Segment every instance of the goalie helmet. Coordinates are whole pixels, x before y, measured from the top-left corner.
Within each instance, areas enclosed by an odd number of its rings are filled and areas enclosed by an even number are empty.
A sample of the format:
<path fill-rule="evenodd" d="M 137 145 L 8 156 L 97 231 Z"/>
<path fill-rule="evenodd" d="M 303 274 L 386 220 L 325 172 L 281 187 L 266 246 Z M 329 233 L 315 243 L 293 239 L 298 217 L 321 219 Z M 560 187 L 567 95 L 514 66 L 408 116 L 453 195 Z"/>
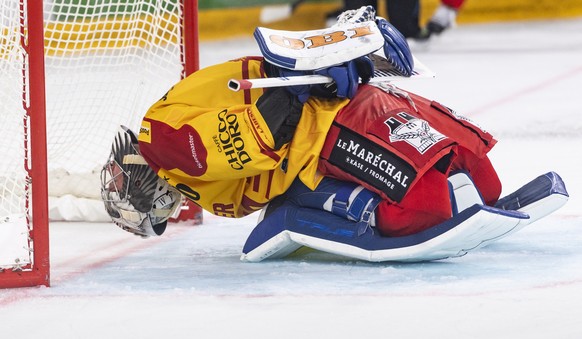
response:
<path fill-rule="evenodd" d="M 167 221 L 181 203 L 181 194 L 164 180 L 158 177 L 140 154 L 136 136 L 132 131 L 122 125 L 114 140 L 108 161 L 103 167 L 101 173 L 101 193 L 107 213 L 111 216 L 115 224 L 124 230 L 144 237 L 161 235 L 165 230 Z"/>

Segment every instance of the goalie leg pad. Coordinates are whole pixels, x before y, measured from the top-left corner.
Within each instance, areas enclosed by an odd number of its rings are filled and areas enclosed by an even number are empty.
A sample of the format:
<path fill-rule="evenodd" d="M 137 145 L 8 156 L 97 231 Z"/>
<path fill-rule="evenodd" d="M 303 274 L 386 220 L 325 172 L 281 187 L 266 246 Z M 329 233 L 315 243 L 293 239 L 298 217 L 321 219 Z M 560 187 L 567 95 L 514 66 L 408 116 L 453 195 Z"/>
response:
<path fill-rule="evenodd" d="M 366 227 L 362 230 L 363 223 L 353 222 L 326 212 L 297 206 L 288 201 L 258 224 L 249 236 L 244 246 L 241 260 L 255 262 L 270 258 L 281 258 L 304 246 L 325 252 L 368 261 L 422 261 L 461 256 L 489 242 L 502 237 L 529 216 L 515 211 L 505 211 L 485 206 L 474 205 L 448 221 L 414 235 L 399 237 L 383 237 L 374 228 Z"/>
<path fill-rule="evenodd" d="M 496 208 L 507 210 L 515 210 L 527 213 L 530 217 L 527 224 L 531 223 L 546 216 L 564 205 L 568 201 L 569 197 L 565 184 L 560 176 L 554 172 L 549 172 L 531 181 L 516 191 L 500 199 L 495 205 Z"/>
<path fill-rule="evenodd" d="M 560 177 L 553 171 L 533 180 L 515 192 L 500 200 L 496 207 L 475 204 L 445 222 L 413 235 L 398 237 L 382 237 L 374 228 L 368 227 L 362 233 L 358 228 L 363 224 L 350 221 L 326 212 L 297 206 L 287 201 L 261 222 L 251 233 L 243 249 L 242 260 L 255 262 L 270 258 L 282 257 L 304 246 L 330 253 L 370 261 L 409 261 L 413 262 L 457 257 L 505 237 L 560 208 L 568 199 L 568 194 Z M 519 205 L 519 201 L 527 201 L 527 205 Z"/>
<path fill-rule="evenodd" d="M 332 253 L 342 254 L 341 250 L 334 250 L 335 245 L 342 246 L 346 243 L 353 243 L 364 234 L 373 233 L 373 229 L 363 222 L 354 222 L 325 211 L 298 206 L 289 201 L 287 201 L 263 219 L 250 234 L 244 246 L 241 260 L 255 262 L 270 258 L 278 258 L 286 256 L 302 246 L 307 245 L 312 248 Z M 297 237 L 301 237 L 303 235 L 324 240 L 327 245 L 323 247 L 298 241 Z"/>

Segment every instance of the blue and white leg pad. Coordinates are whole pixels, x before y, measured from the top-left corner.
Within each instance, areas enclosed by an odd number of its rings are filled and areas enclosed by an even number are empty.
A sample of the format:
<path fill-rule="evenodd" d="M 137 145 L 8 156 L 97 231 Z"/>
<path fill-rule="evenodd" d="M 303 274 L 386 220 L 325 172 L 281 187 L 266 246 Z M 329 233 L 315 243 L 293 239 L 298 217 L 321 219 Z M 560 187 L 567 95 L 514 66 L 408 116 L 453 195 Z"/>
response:
<path fill-rule="evenodd" d="M 372 227 L 362 227 L 363 223 L 354 222 L 320 210 L 298 206 L 291 202 L 286 202 L 258 224 L 249 236 L 244 246 L 241 260 L 255 262 L 270 258 L 281 258 L 304 246 L 332 254 L 374 262 L 387 261 L 414 262 L 458 257 L 506 236 L 557 210 L 567 202 L 568 194 L 561 178 L 555 172 L 550 172 L 535 179 L 511 194 L 503 198 L 493 207 L 477 203 L 462 209 L 449 220 L 416 234 L 402 237 L 383 237 Z"/>

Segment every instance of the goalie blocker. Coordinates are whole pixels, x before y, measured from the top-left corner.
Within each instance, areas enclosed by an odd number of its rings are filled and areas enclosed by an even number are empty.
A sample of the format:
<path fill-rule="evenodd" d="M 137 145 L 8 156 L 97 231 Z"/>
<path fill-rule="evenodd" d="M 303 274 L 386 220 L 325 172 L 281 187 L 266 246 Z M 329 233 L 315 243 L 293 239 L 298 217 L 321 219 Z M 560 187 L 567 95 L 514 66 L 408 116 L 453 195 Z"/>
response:
<path fill-rule="evenodd" d="M 309 85 L 328 83 L 334 83 L 338 87 L 337 96 L 352 98 L 357 87 L 359 74 L 362 83 L 367 83 L 371 77 L 386 79 L 390 77 L 406 78 L 419 75 L 415 68 L 415 60 L 404 36 L 383 18 L 375 16 L 375 9 L 371 6 L 364 6 L 356 10 L 352 10 L 342 13 L 337 24 L 329 28 L 307 31 L 292 31 L 276 30 L 259 27 L 254 31 L 254 36 L 266 61 L 280 71 L 269 74 L 272 79 L 231 79 L 228 84 L 229 88 L 235 91 L 252 88 L 284 86 Z M 347 71 L 348 75 L 354 75 L 355 79 L 337 78 L 338 74 L 344 75 L 346 71 L 335 69 L 353 66 L 355 62 L 360 70 Z M 373 69 L 379 66 L 374 59 L 381 59 L 384 63 L 380 69 L 380 73 L 375 73 Z M 351 90 L 341 90 L 341 86 L 352 86 Z M 369 66 L 362 66 L 367 62 Z M 305 103 L 306 97 L 301 101 Z"/>

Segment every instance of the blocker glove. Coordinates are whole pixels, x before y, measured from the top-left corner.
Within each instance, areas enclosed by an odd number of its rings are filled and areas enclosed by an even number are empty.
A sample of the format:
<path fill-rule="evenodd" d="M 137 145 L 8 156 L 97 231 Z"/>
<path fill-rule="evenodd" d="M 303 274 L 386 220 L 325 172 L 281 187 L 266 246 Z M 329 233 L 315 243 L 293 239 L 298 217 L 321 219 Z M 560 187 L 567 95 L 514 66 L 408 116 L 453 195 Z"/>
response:
<path fill-rule="evenodd" d="M 366 55 L 342 64 L 315 71 L 316 74 L 324 75 L 333 78 L 333 82 L 329 84 L 314 86 L 311 92 L 316 96 L 331 97 L 353 98 L 357 91 L 360 80 L 363 84 L 368 83 L 374 72 L 374 66 L 372 62 Z"/>
<path fill-rule="evenodd" d="M 313 73 L 309 71 L 300 71 L 287 69 L 282 67 L 276 66 L 264 60 L 263 65 L 265 72 L 268 77 L 286 77 L 299 76 L 311 74 Z M 293 86 L 285 86 L 286 90 L 298 98 L 301 103 L 305 103 L 310 95 L 310 85 L 297 85 Z"/>
<path fill-rule="evenodd" d="M 265 61 L 264 66 L 266 74 L 270 77 L 284 77 L 315 74 L 328 76 L 332 78 L 333 82 L 328 84 L 314 85 L 305 85 L 287 86 L 286 89 L 298 98 L 302 103 L 306 102 L 309 96 L 353 98 L 356 93 L 361 78 L 361 83 L 368 83 L 373 74 L 374 70 L 374 66 L 372 62 L 366 55 L 341 64 L 314 71 L 301 71 L 291 70 L 276 66 Z"/>
<path fill-rule="evenodd" d="M 384 54 L 391 65 L 400 73 L 405 76 L 411 76 L 414 68 L 414 60 L 409 46 L 404 36 L 392 25 L 385 19 L 377 16 L 376 23 L 385 40 L 383 48 Z"/>

